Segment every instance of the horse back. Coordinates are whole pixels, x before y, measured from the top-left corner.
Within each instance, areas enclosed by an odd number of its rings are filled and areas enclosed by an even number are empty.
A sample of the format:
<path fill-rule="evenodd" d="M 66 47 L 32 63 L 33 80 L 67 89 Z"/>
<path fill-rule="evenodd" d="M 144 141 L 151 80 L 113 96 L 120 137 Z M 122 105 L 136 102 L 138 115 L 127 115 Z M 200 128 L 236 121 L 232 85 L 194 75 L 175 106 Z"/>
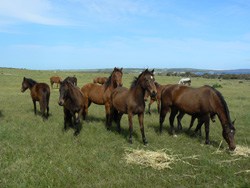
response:
<path fill-rule="evenodd" d="M 101 104 L 105 103 L 103 101 L 103 96 L 105 89 L 103 85 L 101 85 L 94 83 L 89 83 L 85 85 L 81 88 L 81 91 L 88 99 L 89 100 L 97 104 Z"/>

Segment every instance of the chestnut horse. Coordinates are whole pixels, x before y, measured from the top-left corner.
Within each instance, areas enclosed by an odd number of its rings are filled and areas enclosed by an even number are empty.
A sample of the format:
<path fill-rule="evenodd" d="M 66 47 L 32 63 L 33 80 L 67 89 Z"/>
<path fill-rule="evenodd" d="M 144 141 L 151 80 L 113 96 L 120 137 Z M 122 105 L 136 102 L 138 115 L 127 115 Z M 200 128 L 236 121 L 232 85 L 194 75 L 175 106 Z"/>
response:
<path fill-rule="evenodd" d="M 37 111 L 36 108 L 36 101 L 38 101 L 40 105 L 40 109 L 42 114 L 43 119 L 45 118 L 47 119 L 49 115 L 49 108 L 50 90 L 49 85 L 45 83 L 38 83 L 35 81 L 29 78 L 25 78 L 24 76 L 22 84 L 21 92 L 25 92 L 29 87 L 30 91 L 30 93 L 33 103 L 34 107 L 34 111 L 35 115 Z M 47 113 L 44 112 L 47 110 Z"/>
<path fill-rule="evenodd" d="M 109 79 L 106 77 L 97 77 L 93 79 L 93 83 L 96 83 L 103 84 Z"/>
<path fill-rule="evenodd" d="M 162 126 L 165 119 L 166 113 L 171 109 L 171 113 L 169 118 L 170 126 L 170 130 L 173 135 L 174 133 L 174 124 L 173 126 L 174 119 L 178 111 L 189 114 L 189 115 L 197 117 L 200 121 L 198 128 L 205 122 L 206 139 L 206 143 L 209 143 L 209 114 L 216 114 L 221 122 L 222 128 L 222 134 L 224 138 L 228 144 L 230 150 L 234 150 L 236 146 L 235 144 L 234 137 L 235 131 L 234 122 L 231 121 L 227 104 L 223 97 L 221 93 L 215 89 L 209 86 L 205 86 L 198 88 L 193 88 L 186 86 L 175 84 L 164 88 L 162 92 L 161 101 L 160 126 L 160 132 L 162 132 Z"/>
<path fill-rule="evenodd" d="M 162 85 L 156 82 L 155 81 L 156 90 L 157 88 L 157 93 L 156 98 L 151 98 L 150 96 L 150 100 L 148 105 L 148 109 L 147 113 L 151 114 L 151 108 L 152 102 L 153 104 L 156 100 L 157 104 L 157 110 L 159 114 L 160 112 L 160 108 L 161 96 L 161 92 L 165 86 L 168 86 L 166 85 Z M 145 100 L 151 95 L 146 91 L 145 96 Z"/>
<path fill-rule="evenodd" d="M 84 94 L 85 100 L 85 106 L 87 106 L 87 108 L 85 110 L 85 114 L 89 113 L 88 112 L 88 108 L 92 102 L 99 105 L 105 105 L 106 119 L 106 126 L 110 112 L 110 99 L 111 93 L 116 87 L 121 86 L 122 86 L 122 77 L 123 75 L 122 68 L 120 69 L 115 67 L 105 84 L 101 85 L 94 83 L 89 83 L 85 85 L 81 88 L 82 93 Z"/>
<path fill-rule="evenodd" d="M 56 83 L 57 85 L 56 87 L 58 88 L 58 83 L 59 85 L 62 80 L 62 78 L 58 76 L 53 76 L 51 77 L 50 78 L 51 88 L 53 88 L 53 84 Z"/>
<path fill-rule="evenodd" d="M 130 88 L 128 89 L 124 87 L 119 87 L 114 90 L 111 95 L 111 112 L 108 126 L 107 128 L 109 129 L 111 125 L 113 119 L 116 123 L 118 132 L 120 132 L 120 121 L 122 117 L 123 114 L 128 114 L 129 126 L 129 130 L 130 134 L 129 138 L 129 142 L 132 143 L 132 138 L 133 126 L 132 119 L 133 115 L 137 114 L 138 116 L 140 127 L 142 138 L 144 144 L 147 144 L 147 142 L 144 131 L 144 123 L 145 99 L 144 101 L 145 92 L 147 91 L 150 93 L 151 97 L 155 97 L 157 93 L 157 90 L 155 84 L 154 73 L 153 75 L 154 70 L 150 71 L 146 68 L 137 78 L 136 77 L 132 83 Z"/>
<path fill-rule="evenodd" d="M 74 133 L 75 136 L 79 134 L 81 129 L 81 127 L 80 116 L 85 117 L 84 112 L 84 107 L 85 109 L 84 102 L 84 98 L 82 93 L 79 88 L 75 86 L 69 81 L 65 80 L 66 81 L 61 82 L 59 90 L 60 95 L 59 98 L 58 105 L 63 106 L 64 116 L 64 128 L 65 132 L 68 128 L 68 125 L 76 129 Z"/>

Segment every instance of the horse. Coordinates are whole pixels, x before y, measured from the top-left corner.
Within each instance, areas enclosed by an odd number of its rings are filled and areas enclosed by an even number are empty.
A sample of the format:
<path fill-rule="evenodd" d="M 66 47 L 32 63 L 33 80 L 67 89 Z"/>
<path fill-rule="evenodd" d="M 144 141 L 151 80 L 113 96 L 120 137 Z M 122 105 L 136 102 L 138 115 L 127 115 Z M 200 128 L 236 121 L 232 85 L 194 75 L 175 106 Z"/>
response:
<path fill-rule="evenodd" d="M 70 82 L 75 86 L 77 86 L 77 77 L 76 79 L 75 74 L 73 77 L 69 76 L 64 79 L 64 81 L 66 81 Z"/>
<path fill-rule="evenodd" d="M 179 84 L 186 85 L 190 86 L 191 84 L 191 79 L 189 78 L 184 78 L 180 79 L 181 80 L 177 83 Z"/>
<path fill-rule="evenodd" d="M 53 88 L 53 84 L 56 83 L 57 85 L 56 87 L 58 88 L 58 83 L 59 85 L 62 80 L 62 78 L 58 76 L 53 76 L 51 77 L 50 78 L 51 88 Z"/>
<path fill-rule="evenodd" d="M 147 140 L 145 136 L 144 129 L 144 120 L 145 102 L 144 97 L 147 90 L 152 98 L 156 97 L 157 91 L 155 84 L 154 74 L 154 70 L 150 71 L 146 68 L 139 76 L 135 78 L 131 85 L 130 89 L 123 87 L 118 87 L 114 89 L 111 95 L 111 112 L 109 122 L 107 129 L 109 130 L 111 126 L 113 120 L 116 122 L 117 126 L 117 130 L 120 134 L 120 121 L 122 117 L 123 114 L 128 114 L 129 128 L 130 135 L 129 136 L 129 142 L 132 143 L 132 139 L 133 125 L 132 119 L 133 115 L 137 114 L 138 116 L 140 127 L 142 138 L 144 144 L 147 144 Z"/>
<path fill-rule="evenodd" d="M 99 105 L 105 105 L 106 119 L 106 126 L 110 112 L 110 105 L 111 101 L 110 100 L 111 92 L 117 87 L 122 86 L 122 77 L 123 75 L 122 68 L 120 69 L 115 67 L 112 72 L 105 84 L 101 85 L 94 83 L 89 83 L 84 85 L 81 89 L 82 93 L 84 94 L 85 100 L 85 106 L 87 106 L 87 108 L 85 110 L 85 114 L 89 113 L 88 112 L 88 108 L 92 102 Z"/>
<path fill-rule="evenodd" d="M 169 118 L 170 126 L 170 132 L 174 135 L 174 124 L 173 126 L 174 119 L 178 111 L 200 118 L 199 129 L 204 122 L 205 124 L 206 140 L 206 144 L 210 143 L 209 142 L 209 114 L 216 114 L 220 121 L 222 128 L 222 135 L 225 140 L 229 146 L 229 150 L 234 150 L 236 146 L 234 138 L 235 132 L 234 122 L 231 121 L 229 112 L 227 104 L 221 93 L 212 87 L 208 86 L 203 86 L 199 88 L 193 88 L 186 86 L 175 84 L 164 88 L 162 92 L 161 101 L 160 124 L 160 132 L 162 132 L 162 126 L 165 119 L 166 114 L 171 108 L 171 113 Z"/>
<path fill-rule="evenodd" d="M 64 128 L 65 132 L 68 128 L 68 125 L 76 129 L 74 133 L 75 137 L 76 136 L 80 133 L 81 127 L 80 116 L 82 116 L 83 120 L 85 116 L 84 113 L 84 107 L 85 109 L 84 102 L 84 97 L 82 93 L 79 88 L 73 85 L 70 81 L 66 80 L 60 83 L 59 94 L 60 92 L 58 104 L 63 107 L 64 115 Z"/>
<path fill-rule="evenodd" d="M 147 113 L 150 114 L 151 114 L 151 109 L 150 111 L 151 107 L 152 103 L 154 103 L 156 100 L 157 104 L 157 109 L 158 113 L 160 113 L 160 109 L 161 93 L 162 89 L 166 86 L 168 85 L 162 85 L 157 82 L 155 82 L 156 90 L 157 88 L 157 93 L 156 98 L 154 98 L 150 97 L 150 100 L 148 105 L 148 109 Z M 144 99 L 147 100 L 147 98 L 151 95 L 146 91 Z"/>
<path fill-rule="evenodd" d="M 105 83 L 108 79 L 107 77 L 97 77 L 93 79 L 93 83 L 97 83 L 101 84 L 101 85 Z"/>
<path fill-rule="evenodd" d="M 36 116 L 37 111 L 36 106 L 36 101 L 38 101 L 40 105 L 40 109 L 42 114 L 43 119 L 48 119 L 49 113 L 49 108 L 50 90 L 49 85 L 45 83 L 38 83 L 35 81 L 33 79 L 24 77 L 22 83 L 22 85 L 21 92 L 25 92 L 29 87 L 31 97 L 33 102 L 34 108 L 34 112 Z M 47 113 L 44 112 L 47 110 Z"/>

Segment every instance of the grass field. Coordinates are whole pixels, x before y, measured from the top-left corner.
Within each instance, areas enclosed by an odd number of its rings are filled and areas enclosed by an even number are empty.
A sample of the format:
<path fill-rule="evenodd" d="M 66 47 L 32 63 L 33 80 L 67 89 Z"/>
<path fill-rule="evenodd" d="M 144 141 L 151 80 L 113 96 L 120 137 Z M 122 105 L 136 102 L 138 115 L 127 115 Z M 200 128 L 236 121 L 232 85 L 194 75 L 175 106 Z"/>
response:
<path fill-rule="evenodd" d="M 222 129 L 217 117 L 215 123 L 211 123 L 210 134 L 211 145 L 204 145 L 204 137 L 192 137 L 186 132 L 191 118 L 186 115 L 183 119 L 184 130 L 175 138 L 168 134 L 169 125 L 168 121 L 169 113 L 165 121 L 163 134 L 159 136 L 159 116 L 156 110 L 156 102 L 151 107 L 152 115 L 145 114 L 144 122 L 145 126 L 145 132 L 149 145 L 143 146 L 137 117 L 133 117 L 134 127 L 133 144 L 128 144 L 128 124 L 127 115 L 123 116 L 121 123 L 122 133 L 117 134 L 114 124 L 111 131 L 105 131 L 105 115 L 104 106 L 91 105 L 87 121 L 83 121 L 83 127 L 79 136 L 73 137 L 73 129 L 63 133 L 63 110 L 57 103 L 59 94 L 58 89 L 51 89 L 50 116 L 47 121 L 43 121 L 40 115 L 35 116 L 33 112 L 33 106 L 29 92 L 21 93 L 21 83 L 24 76 L 31 78 L 37 81 L 49 83 L 49 76 L 58 75 L 64 78 L 67 76 L 76 75 L 79 87 L 89 82 L 96 76 L 109 76 L 108 74 L 94 73 L 39 71 L 8 69 L 0 69 L 0 181 L 0 187 L 250 187 L 250 163 L 249 156 L 233 155 L 227 151 L 227 144 L 222 138 Z M 238 80 L 220 80 L 197 78 L 192 78 L 192 86 L 197 87 L 205 84 L 212 85 L 218 83 L 223 87 L 217 89 L 222 93 L 228 105 L 232 120 L 236 118 L 236 132 L 235 139 L 238 146 L 250 147 L 250 101 L 250 81 L 244 81 L 240 84 Z M 175 156 L 177 160 L 170 164 L 171 168 L 160 170 L 134 164 L 128 164 L 125 159 L 125 154 L 128 149 L 155 151 L 164 150 L 167 154 Z M 180 78 L 155 75 L 156 81 L 162 84 L 177 83 Z M 135 74 L 123 74 L 123 85 L 128 88 Z"/>

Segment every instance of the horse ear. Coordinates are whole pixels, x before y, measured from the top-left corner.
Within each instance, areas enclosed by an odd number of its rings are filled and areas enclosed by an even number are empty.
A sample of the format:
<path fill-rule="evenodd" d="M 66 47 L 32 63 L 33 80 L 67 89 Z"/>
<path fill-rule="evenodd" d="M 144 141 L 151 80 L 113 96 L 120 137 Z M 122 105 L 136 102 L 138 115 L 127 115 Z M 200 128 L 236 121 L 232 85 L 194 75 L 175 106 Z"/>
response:
<path fill-rule="evenodd" d="M 122 68 L 119 70 L 122 71 L 124 69 Z"/>
<path fill-rule="evenodd" d="M 152 72 L 153 75 L 154 73 L 154 69 L 150 72 Z"/>
<path fill-rule="evenodd" d="M 23 77 L 23 80 L 27 79 L 25 78 L 27 77 Z"/>

